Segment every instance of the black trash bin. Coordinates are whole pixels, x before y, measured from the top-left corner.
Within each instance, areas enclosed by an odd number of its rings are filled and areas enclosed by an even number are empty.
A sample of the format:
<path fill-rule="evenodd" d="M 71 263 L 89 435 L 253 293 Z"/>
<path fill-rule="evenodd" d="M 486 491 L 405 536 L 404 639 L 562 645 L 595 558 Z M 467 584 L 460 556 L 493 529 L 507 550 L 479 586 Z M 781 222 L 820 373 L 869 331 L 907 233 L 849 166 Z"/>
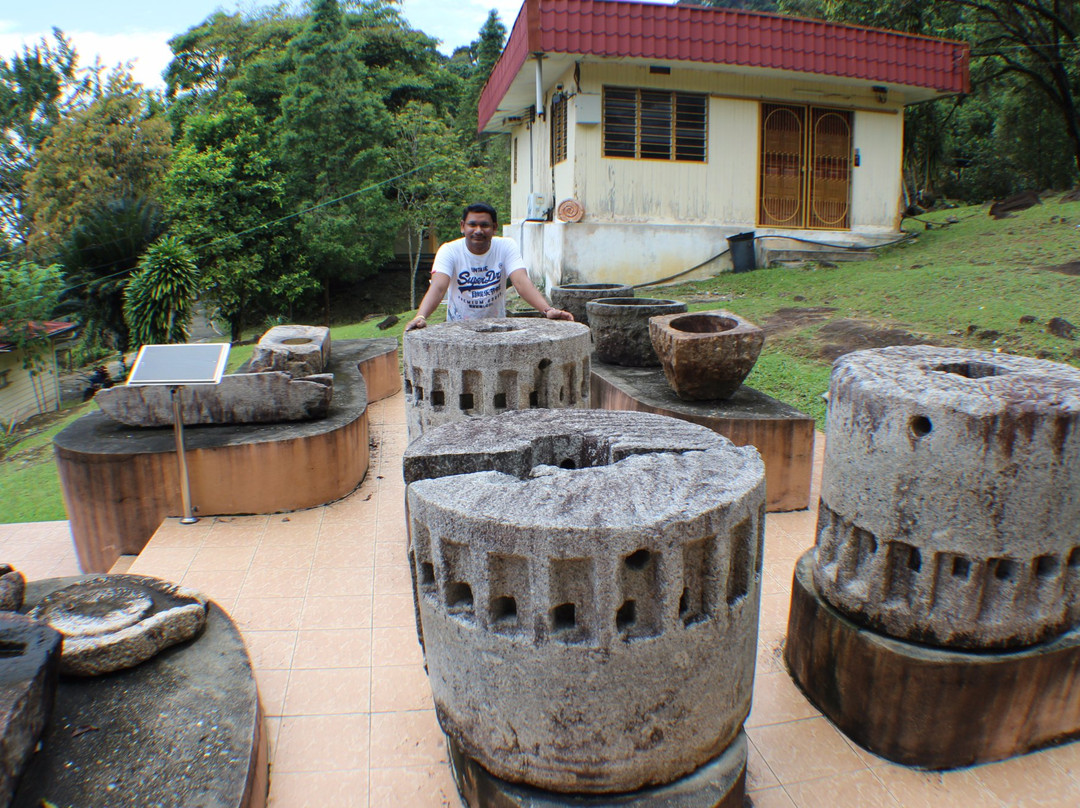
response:
<path fill-rule="evenodd" d="M 755 235 L 754 231 L 734 235 L 727 238 L 734 272 L 744 272 L 756 269 L 756 260 L 754 248 L 754 241 Z"/>

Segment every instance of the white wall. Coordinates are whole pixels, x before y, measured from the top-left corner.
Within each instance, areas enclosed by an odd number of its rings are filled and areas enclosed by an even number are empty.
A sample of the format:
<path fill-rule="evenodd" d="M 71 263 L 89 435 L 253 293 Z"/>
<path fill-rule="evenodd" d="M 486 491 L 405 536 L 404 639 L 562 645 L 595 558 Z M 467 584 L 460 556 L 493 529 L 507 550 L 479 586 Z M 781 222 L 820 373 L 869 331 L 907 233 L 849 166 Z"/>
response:
<path fill-rule="evenodd" d="M 48 370 L 38 378 L 38 389 L 44 393 L 44 408 L 40 407 L 34 389 L 29 372 L 22 367 L 22 354 L 18 352 L 0 353 L 0 374 L 6 371 L 8 386 L 0 388 L 0 421 L 5 427 L 13 422 L 21 422 L 34 415 L 55 410 L 59 408 L 59 393 L 57 383 L 55 357 L 51 351 L 45 360 Z"/>

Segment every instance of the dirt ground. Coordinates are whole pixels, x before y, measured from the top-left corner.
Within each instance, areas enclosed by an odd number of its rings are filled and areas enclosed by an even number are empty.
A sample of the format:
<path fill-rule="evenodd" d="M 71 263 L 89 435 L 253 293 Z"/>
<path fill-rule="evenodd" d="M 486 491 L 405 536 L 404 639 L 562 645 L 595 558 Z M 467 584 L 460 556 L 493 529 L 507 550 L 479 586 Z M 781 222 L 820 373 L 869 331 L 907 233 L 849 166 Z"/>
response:
<path fill-rule="evenodd" d="M 832 315 L 838 310 L 832 307 L 780 308 L 761 324 L 767 336 L 776 336 L 792 331 L 820 325 L 816 332 L 813 352 L 818 357 L 830 362 L 847 353 L 858 350 L 891 346 L 923 344 L 925 340 L 905 330 L 893 327 L 882 327 L 874 323 L 848 318 L 833 319 Z"/>

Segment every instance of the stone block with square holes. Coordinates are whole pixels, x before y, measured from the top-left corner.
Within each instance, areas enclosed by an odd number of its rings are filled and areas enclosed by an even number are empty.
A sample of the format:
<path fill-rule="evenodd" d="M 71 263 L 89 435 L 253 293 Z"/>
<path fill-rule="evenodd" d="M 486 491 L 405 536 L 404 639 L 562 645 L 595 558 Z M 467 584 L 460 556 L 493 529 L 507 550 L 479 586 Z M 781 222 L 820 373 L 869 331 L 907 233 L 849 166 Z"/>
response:
<path fill-rule="evenodd" d="M 704 427 L 653 414 L 566 409 L 521 411 L 439 427 L 411 445 L 404 458 L 409 520 L 409 547 L 422 640 L 439 721 L 455 746 L 498 778 L 556 792 L 585 793 L 626 792 L 679 779 L 721 754 L 734 741 L 749 710 L 755 659 L 764 523 L 764 468 L 756 449 L 736 446 Z"/>
<path fill-rule="evenodd" d="M 590 331 L 579 323 L 523 318 L 497 318 L 441 324 L 410 332 L 405 336 L 403 358 L 409 441 L 417 439 L 425 430 L 445 423 L 526 408 L 587 408 L 590 396 Z"/>
<path fill-rule="evenodd" d="M 924 346 L 904 346 L 856 352 L 840 358 L 833 368 L 813 579 L 817 590 L 830 604 L 854 620 L 893 637 L 955 648 L 1023 647 L 1062 633 L 1080 621 L 1080 369 L 1041 360 L 978 351 Z"/>

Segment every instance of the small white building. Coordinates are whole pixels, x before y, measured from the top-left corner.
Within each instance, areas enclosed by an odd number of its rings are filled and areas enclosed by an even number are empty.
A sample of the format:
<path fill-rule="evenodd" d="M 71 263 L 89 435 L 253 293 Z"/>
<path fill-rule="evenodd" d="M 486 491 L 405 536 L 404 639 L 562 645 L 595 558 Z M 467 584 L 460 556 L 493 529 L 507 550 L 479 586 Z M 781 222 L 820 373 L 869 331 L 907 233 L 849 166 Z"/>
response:
<path fill-rule="evenodd" d="M 38 339 L 48 342 L 47 350 L 36 373 L 26 368 L 24 352 L 3 338 L 3 326 L 0 326 L 0 428 L 8 428 L 33 416 L 59 409 L 61 401 L 57 368 L 56 353 L 56 343 L 70 339 L 78 326 L 74 324 L 58 321 L 40 322 L 30 326 L 39 334 Z"/>
<path fill-rule="evenodd" d="M 785 236 L 826 244 L 873 245 L 898 235 L 902 209 L 903 107 L 968 91 L 969 49 L 964 43 L 855 26 L 739 10 L 607 0 L 526 0 L 479 101 L 479 127 L 484 131 L 511 134 L 511 212 L 503 233 L 517 240 L 534 276 L 549 284 L 575 282 L 645 283 L 698 269 L 687 278 L 711 274 L 730 266 L 726 237 L 753 230 L 759 238 Z"/>

